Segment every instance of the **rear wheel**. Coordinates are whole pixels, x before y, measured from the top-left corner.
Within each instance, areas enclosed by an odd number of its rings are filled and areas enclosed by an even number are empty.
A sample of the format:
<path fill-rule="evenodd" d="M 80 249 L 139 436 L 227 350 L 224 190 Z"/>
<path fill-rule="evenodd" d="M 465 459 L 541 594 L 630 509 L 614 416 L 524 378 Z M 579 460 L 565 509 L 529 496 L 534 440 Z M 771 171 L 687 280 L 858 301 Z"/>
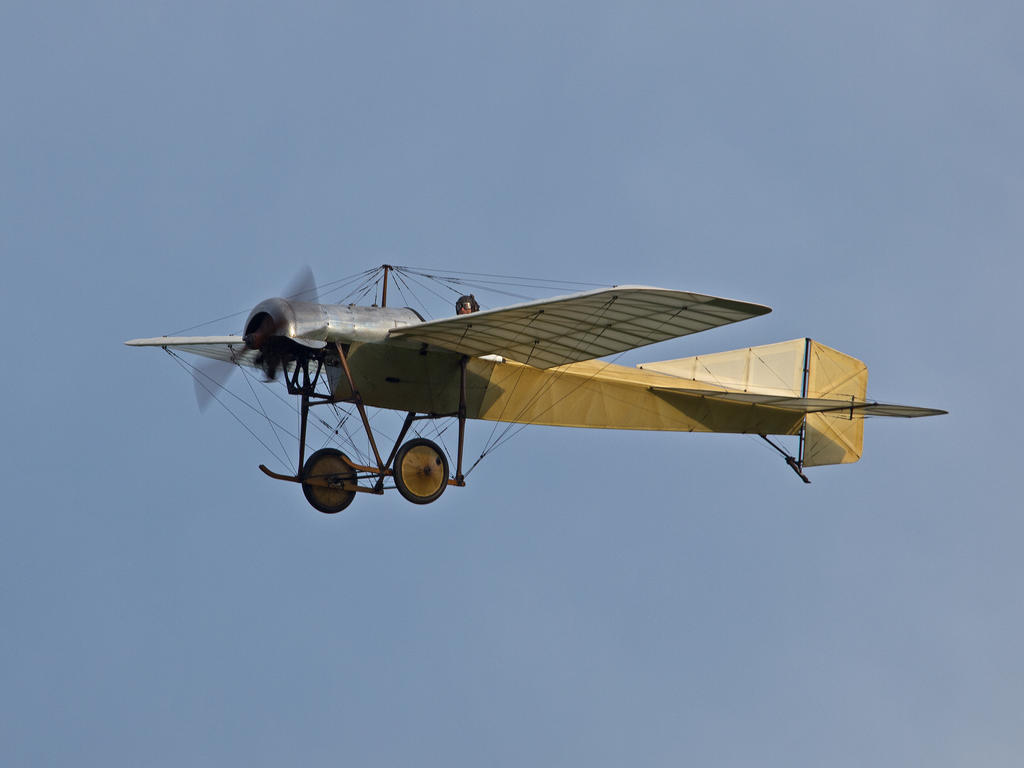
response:
<path fill-rule="evenodd" d="M 343 487 L 345 482 L 356 483 L 356 472 L 347 462 L 344 453 L 332 448 L 324 448 L 313 453 L 306 462 L 302 470 L 302 488 L 307 501 L 316 509 L 322 513 L 333 514 L 344 510 L 353 500 L 356 492 Z"/>
<path fill-rule="evenodd" d="M 416 504 L 428 504 L 438 499 L 447 487 L 449 468 L 446 456 L 439 446 L 431 441 L 423 438 L 418 438 L 406 442 L 396 454 L 393 473 L 397 489 L 404 498 Z"/>

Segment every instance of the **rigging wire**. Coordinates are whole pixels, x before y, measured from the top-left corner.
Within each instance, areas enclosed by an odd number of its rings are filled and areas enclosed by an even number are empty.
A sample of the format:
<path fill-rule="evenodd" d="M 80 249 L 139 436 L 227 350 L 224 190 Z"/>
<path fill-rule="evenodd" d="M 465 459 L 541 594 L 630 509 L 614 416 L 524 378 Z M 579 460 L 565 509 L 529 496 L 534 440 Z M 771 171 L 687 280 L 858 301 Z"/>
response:
<path fill-rule="evenodd" d="M 207 384 L 199 378 L 201 376 L 214 386 L 265 419 L 276 437 L 285 457 L 291 456 L 280 439 L 279 430 L 297 441 L 298 435 L 270 417 L 252 386 L 253 374 L 243 366 L 237 364 L 246 380 L 254 398 L 259 405 L 258 409 L 205 372 L 185 360 L 170 350 L 165 350 L 187 371 L 191 373 L 194 379 L 230 414 L 265 447 L 266 446 L 275 459 L 294 468 L 294 463 L 288 458 L 284 459 L 272 449 L 235 413 L 227 405 L 224 401 L 217 397 Z M 290 409 L 297 406 L 276 392 L 273 386 L 276 380 L 260 381 L 270 393 Z M 312 424 L 330 439 L 333 435 L 314 420 Z"/>
<path fill-rule="evenodd" d="M 628 350 L 624 350 L 605 363 L 592 374 L 578 383 L 562 396 L 550 404 L 534 417 L 534 421 L 553 408 L 563 400 L 574 393 L 614 363 Z M 519 434 L 531 422 L 523 422 L 510 434 L 508 429 L 502 432 L 495 444 L 485 448 L 479 457 L 465 474 L 467 476 L 487 454 L 494 451 L 498 447 Z M 661 322 L 658 326 L 658 330 L 677 316 L 683 310 L 682 308 L 675 313 Z M 556 373 L 548 382 L 552 386 L 559 376 L 565 373 L 564 369 Z M 533 403 L 545 389 L 543 384 L 527 406 Z M 602 310 L 604 313 L 615 299 L 611 299 Z M 525 412 L 525 406 L 516 419 Z M 594 338 L 599 338 L 602 329 Z"/>
<path fill-rule="evenodd" d="M 341 305 L 347 302 L 346 301 L 356 295 L 372 282 L 376 274 L 377 268 L 372 270 L 368 270 L 363 279 L 343 297 L 334 303 Z"/>
<path fill-rule="evenodd" d="M 434 279 L 460 295 L 468 289 L 482 290 L 491 293 L 499 294 L 523 300 L 531 300 L 537 298 L 534 296 L 501 290 L 481 283 L 445 278 L 440 278 L 434 277 Z M 457 289 L 452 287 L 449 283 L 461 286 Z"/>
<path fill-rule="evenodd" d="M 257 379 L 258 383 L 262 384 L 269 393 L 270 393 L 290 410 L 297 408 L 297 404 L 293 401 L 280 394 L 274 386 L 277 382 L 276 378 L 269 381 Z M 325 435 L 332 428 L 325 421 L 323 424 L 326 430 L 315 421 L 323 421 L 317 417 L 312 423 Z M 257 378 L 254 374 L 244 366 L 238 365 L 242 372 L 250 381 Z M 297 439 L 297 435 L 287 432 L 285 433 Z M 229 392 L 223 384 L 217 384 L 222 388 Z M 281 427 L 279 423 L 273 422 L 276 426 Z"/>
<path fill-rule="evenodd" d="M 495 286 L 499 286 L 523 288 L 538 290 L 565 290 L 565 288 L 554 286 L 550 286 L 528 283 L 521 283 L 503 282 L 479 279 L 475 280 L 434 276 L 434 279 L 457 285 L 476 286 L 499 293 L 503 293 L 507 295 L 522 296 L 522 294 L 517 294 L 505 291 L 498 290 Z M 530 295 L 523 298 L 532 298 Z"/>
<path fill-rule="evenodd" d="M 413 277 L 413 273 L 405 272 L 406 277 L 412 282 L 415 283 L 444 302 L 449 302 L 449 298 L 440 294 Z M 457 294 L 459 293 L 449 286 L 443 286 L 453 291 Z"/>
<path fill-rule="evenodd" d="M 438 425 L 438 419 L 430 419 L 425 427 L 416 427 L 412 430 L 417 437 L 425 437 L 428 429 L 432 430 L 429 439 L 435 439 L 448 459 L 449 467 L 454 466 L 454 462 L 450 451 L 444 440 L 443 435 L 451 427 L 452 423 L 450 420 L 442 429 Z"/>
<path fill-rule="evenodd" d="M 498 436 L 494 445 L 489 448 L 492 450 L 502 443 L 518 434 L 528 422 L 523 423 L 512 435 L 508 435 L 509 432 L 526 412 L 530 408 L 544 395 L 553 388 L 558 381 L 567 373 L 567 368 L 562 369 L 550 375 L 547 379 L 527 400 L 513 419 Z M 574 354 L 579 352 L 588 335 L 593 335 L 591 342 L 596 341 L 600 336 L 604 329 L 594 333 L 580 335 L 573 350 Z M 614 297 L 606 301 L 600 310 L 598 316 L 595 318 L 594 325 L 597 325 L 615 302 Z M 550 405 L 543 411 L 538 416 L 542 415 L 563 399 L 595 376 L 599 372 L 595 372 L 592 376 L 572 389 L 569 393 Z M 620 353 L 612 360 L 616 360 L 624 353 Z M 512 392 L 509 396 L 510 401 L 515 389 L 514 387 Z M 516 386 L 518 386 L 521 376 L 517 379 Z M 539 313 L 530 322 L 537 317 Z"/>
<path fill-rule="evenodd" d="M 338 408 L 336 404 L 332 404 L 336 412 L 340 410 L 346 416 L 339 421 L 337 428 L 332 436 L 338 436 L 338 430 L 345 435 L 345 442 L 339 440 L 338 444 L 342 447 L 350 448 L 361 464 L 368 464 L 368 457 L 357 444 L 350 430 L 347 426 L 352 413 L 342 408 Z"/>
<path fill-rule="evenodd" d="M 374 273 L 377 268 L 373 268 L 352 275 L 325 283 L 317 286 L 317 290 L 321 297 L 344 288 L 346 283 L 354 281 L 368 274 Z M 173 332 L 168 335 L 177 336 L 189 331 L 248 314 L 252 307 L 193 325 Z M 324 292 L 322 291 L 328 286 L 336 286 Z M 300 294 L 296 294 L 285 298 L 293 298 Z"/>
<path fill-rule="evenodd" d="M 251 311 L 251 308 L 247 309 L 244 309 L 237 312 L 191 326 L 175 331 L 167 335 L 174 336 L 178 336 L 183 334 L 188 331 L 214 324 L 215 323 L 230 319 L 244 315 Z"/>
<path fill-rule="evenodd" d="M 501 411 L 492 428 L 487 440 L 484 445 L 484 451 L 487 451 L 499 426 L 502 422 L 506 411 L 513 397 L 526 370 L 525 364 L 519 370 L 515 381 L 503 406 Z M 523 329 L 517 336 L 515 340 L 517 343 L 526 331 L 527 332 L 534 321 L 540 314 L 535 312 Z M 518 415 L 522 415 L 522 409 Z"/>
<path fill-rule="evenodd" d="M 318 294 L 321 298 L 328 294 L 342 290 L 350 283 L 355 282 L 361 278 L 371 274 L 377 269 L 371 268 L 342 278 L 317 285 L 317 290 Z"/>
<path fill-rule="evenodd" d="M 315 417 L 317 421 L 330 430 L 325 436 L 323 441 L 320 446 L 321 449 L 328 447 L 334 438 L 340 436 L 340 429 L 343 423 L 347 421 L 348 415 L 347 412 L 344 417 L 340 418 L 336 426 L 329 424 L 326 420 L 319 416 Z"/>
<path fill-rule="evenodd" d="M 406 307 L 412 308 L 411 303 L 402 287 L 404 283 L 407 289 L 409 287 L 400 274 L 393 272 L 395 279 L 395 285 Z M 412 294 L 423 311 L 422 317 L 426 319 L 433 319 L 432 315 L 422 302 L 414 295 L 410 288 L 410 294 Z"/>
<path fill-rule="evenodd" d="M 398 277 L 405 289 L 423 310 L 425 318 L 433 319 L 436 317 L 435 313 L 431 312 L 427 304 L 416 292 L 413 286 L 409 285 L 409 276 L 400 272 Z"/>
<path fill-rule="evenodd" d="M 378 278 L 377 280 L 370 283 L 355 297 L 354 303 L 359 301 L 367 297 L 372 290 L 376 296 L 376 288 L 381 278 Z"/>
<path fill-rule="evenodd" d="M 592 287 L 606 288 L 611 286 L 606 284 L 540 279 L 467 272 L 444 274 L 433 274 L 433 272 L 444 273 L 446 270 L 427 270 L 418 268 L 402 267 L 407 272 L 432 280 L 457 293 L 463 293 L 465 288 L 472 288 L 525 300 L 537 299 L 536 295 L 529 295 L 501 289 L 496 286 L 509 287 L 520 287 L 534 290 L 549 291 L 566 290 L 571 287 L 583 288 Z M 479 279 L 466 279 L 465 275 L 474 276 Z M 453 288 L 452 284 L 461 286 L 460 290 Z"/>
<path fill-rule="evenodd" d="M 271 430 L 278 442 L 283 454 L 287 457 L 288 453 L 278 432 L 274 427 L 274 423 L 266 412 L 261 400 L 255 390 L 249 377 L 245 376 L 245 380 L 248 385 L 251 392 L 259 407 L 260 411 L 266 419 L 271 428 Z M 292 467 L 297 475 L 298 470 L 296 470 L 294 465 L 289 458 L 288 464 Z"/>
<path fill-rule="evenodd" d="M 194 371 L 193 377 L 201 377 L 257 414 L 262 416 L 258 409 L 235 393 L 230 390 L 211 376 L 182 358 L 175 352 L 165 347 L 166 352 L 173 357 L 190 372 Z M 285 427 L 278 422 L 274 422 L 277 427 L 283 430 L 291 437 L 297 437 L 292 433 Z M 206 388 L 206 383 L 201 380 L 198 382 Z M 206 389 L 209 393 L 213 394 L 208 388 Z"/>
<path fill-rule="evenodd" d="M 570 286 L 613 287 L 607 284 L 577 281 L 571 281 L 504 275 L 498 274 L 448 270 L 426 267 L 403 266 L 402 269 L 413 271 L 428 277 L 434 277 L 426 272 L 462 276 L 485 277 L 540 283 L 544 285 L 556 284 Z"/>
<path fill-rule="evenodd" d="M 205 382 L 198 378 L 196 368 L 179 357 L 175 354 L 167 350 L 177 363 L 193 376 L 194 380 L 208 392 L 212 398 L 222 405 L 229 414 L 279 461 L 282 460 L 271 447 L 263 440 L 236 414 L 223 402 L 217 396 L 214 391 L 209 388 Z M 244 404 L 251 407 L 248 403 L 241 401 Z"/>

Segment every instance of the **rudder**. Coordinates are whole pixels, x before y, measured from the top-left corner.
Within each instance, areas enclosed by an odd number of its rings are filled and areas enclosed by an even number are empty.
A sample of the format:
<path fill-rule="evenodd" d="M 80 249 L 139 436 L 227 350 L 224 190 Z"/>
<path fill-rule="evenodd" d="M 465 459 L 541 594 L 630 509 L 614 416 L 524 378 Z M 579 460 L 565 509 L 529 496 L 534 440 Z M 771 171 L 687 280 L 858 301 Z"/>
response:
<path fill-rule="evenodd" d="M 866 397 L 868 370 L 862 361 L 813 340 L 806 339 L 803 397 L 814 398 L 849 399 L 851 403 L 863 402 Z M 864 420 L 852 408 L 848 411 L 835 411 L 808 414 L 805 419 L 802 453 L 803 466 L 818 466 L 856 462 L 862 456 Z"/>

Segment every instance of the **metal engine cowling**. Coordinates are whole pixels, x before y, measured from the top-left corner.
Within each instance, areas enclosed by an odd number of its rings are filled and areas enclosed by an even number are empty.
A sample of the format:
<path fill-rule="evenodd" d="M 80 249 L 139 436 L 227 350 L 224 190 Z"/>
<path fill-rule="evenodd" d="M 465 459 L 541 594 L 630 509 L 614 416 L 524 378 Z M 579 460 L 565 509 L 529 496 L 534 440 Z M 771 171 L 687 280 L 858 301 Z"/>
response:
<path fill-rule="evenodd" d="M 247 346 L 258 350 L 272 336 L 284 337 L 309 347 L 320 348 L 327 342 L 383 342 L 391 329 L 424 322 L 417 312 L 408 308 L 370 307 L 351 305 L 347 306 L 293 301 L 282 298 L 272 298 L 261 302 L 252 310 L 245 324 L 244 336 Z"/>

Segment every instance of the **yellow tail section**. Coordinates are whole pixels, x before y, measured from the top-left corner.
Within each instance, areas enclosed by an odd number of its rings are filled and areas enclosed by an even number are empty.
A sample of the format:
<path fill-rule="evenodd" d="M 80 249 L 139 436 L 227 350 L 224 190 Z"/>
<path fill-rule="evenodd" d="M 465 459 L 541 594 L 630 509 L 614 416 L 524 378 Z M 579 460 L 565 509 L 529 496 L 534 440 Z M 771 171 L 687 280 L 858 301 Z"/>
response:
<path fill-rule="evenodd" d="M 681 359 L 641 364 L 640 368 L 724 388 L 734 393 L 795 398 L 806 400 L 836 400 L 864 405 L 868 373 L 864 362 L 810 339 L 795 340 Z M 861 457 L 863 443 L 863 413 L 852 408 L 807 414 L 804 421 L 803 466 L 815 466 L 855 462 Z"/>

